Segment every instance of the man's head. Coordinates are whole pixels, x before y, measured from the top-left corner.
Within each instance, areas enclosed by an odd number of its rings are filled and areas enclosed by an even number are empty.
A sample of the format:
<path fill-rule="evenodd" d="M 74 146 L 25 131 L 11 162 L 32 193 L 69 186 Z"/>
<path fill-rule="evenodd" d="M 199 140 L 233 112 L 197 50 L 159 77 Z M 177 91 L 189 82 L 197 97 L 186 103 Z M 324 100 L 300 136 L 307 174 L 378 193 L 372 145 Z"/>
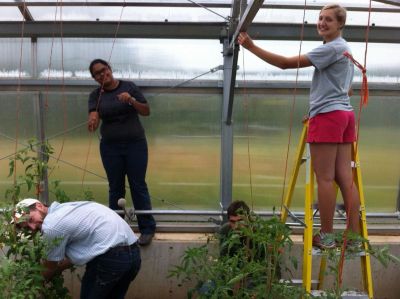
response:
<path fill-rule="evenodd" d="M 245 215 L 249 215 L 250 213 L 250 209 L 247 204 L 244 201 L 238 200 L 232 202 L 229 206 L 227 210 L 227 215 L 229 223 L 232 228 L 236 227 L 236 222 L 242 220 L 242 216 Z"/>
<path fill-rule="evenodd" d="M 30 230 L 35 232 L 41 230 L 42 224 L 44 219 L 47 214 L 47 207 L 38 200 L 37 199 L 27 198 L 17 203 L 13 217 L 16 224 L 19 228 L 26 228 Z"/>

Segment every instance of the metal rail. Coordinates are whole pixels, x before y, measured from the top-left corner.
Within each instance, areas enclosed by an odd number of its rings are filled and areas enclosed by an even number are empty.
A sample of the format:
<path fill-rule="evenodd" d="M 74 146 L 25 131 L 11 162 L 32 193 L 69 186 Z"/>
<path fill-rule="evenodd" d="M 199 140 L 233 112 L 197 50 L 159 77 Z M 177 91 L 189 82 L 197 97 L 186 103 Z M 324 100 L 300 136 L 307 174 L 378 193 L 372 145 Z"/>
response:
<path fill-rule="evenodd" d="M 2 91 L 7 91 L 6 87 L 11 87 L 10 91 L 15 91 L 15 86 L 20 86 L 21 90 L 32 90 L 39 91 L 51 87 L 61 87 L 59 86 L 76 87 L 77 89 L 86 88 L 94 88 L 98 85 L 92 80 L 86 79 L 66 79 L 63 81 L 59 79 L 53 79 L 49 80 L 45 79 L 21 79 L 20 81 L 17 79 L 13 79 L 1 78 L 0 85 L 2 87 Z M 268 89 L 293 89 L 294 85 L 293 81 L 285 81 L 279 80 L 275 81 L 255 80 L 246 80 L 246 82 L 237 79 L 235 88 L 241 88 L 245 85 L 247 90 L 258 89 L 263 89 L 266 94 Z M 187 83 L 183 86 L 180 86 L 173 90 L 168 90 L 164 93 L 169 93 L 181 89 L 202 89 L 207 88 L 218 89 L 222 88 L 222 80 L 196 80 Z M 142 88 L 168 88 L 174 86 L 183 80 L 151 79 L 134 79 L 136 85 Z M 368 82 L 370 92 L 385 92 L 400 91 L 400 86 L 398 83 Z M 309 89 L 310 85 L 310 81 L 299 81 L 297 87 L 299 89 Z M 353 86 L 353 90 L 358 90 L 362 87 L 360 82 L 355 82 Z"/>
<path fill-rule="evenodd" d="M 95 21 L 65 21 L 61 22 L 47 21 L 35 21 L 31 22 L 11 21 L 0 21 L 0 38 L 21 38 L 21 26 L 24 25 L 24 38 L 56 37 L 60 37 L 62 33 L 57 30 L 55 33 L 53 28 L 58 28 L 62 25 L 63 30 L 62 32 L 64 38 L 113 38 L 115 35 L 115 27 L 119 24 L 118 38 L 158 38 L 181 39 L 219 39 L 227 24 L 224 22 L 139 22 Z M 249 28 L 248 32 L 257 39 L 280 40 L 298 40 L 300 35 L 302 24 L 274 23 L 253 23 Z M 400 27 L 391 27 L 375 26 L 371 25 L 369 33 L 369 42 L 382 43 L 400 43 Z M 347 41 L 354 42 L 365 42 L 365 26 L 357 25 L 346 25 L 345 37 Z M 314 24 L 305 24 L 303 40 L 320 41 L 320 37 L 317 35 Z"/>
<path fill-rule="evenodd" d="M 174 1 L 164 2 L 153 1 L 141 2 L 128 2 L 120 1 L 98 2 L 89 2 L 81 1 L 77 2 L 63 1 L 62 4 L 63 7 L 184 7 L 200 7 L 197 4 L 189 2 L 178 2 Z M 400 5 L 397 1 L 391 1 L 377 0 L 373 2 L 380 2 L 388 5 L 376 5 L 372 7 L 372 12 L 400 12 L 400 9 L 396 7 Z M 262 9 L 268 8 L 269 9 L 296 9 L 300 10 L 304 9 L 304 5 L 300 4 L 294 4 L 289 1 L 282 1 L 279 3 L 266 3 L 262 5 Z M 214 1 L 196 1 L 196 3 L 208 8 L 231 8 L 231 3 Z M 49 7 L 60 6 L 60 2 L 56 1 L 50 2 L 39 1 L 35 2 L 26 2 L 27 7 Z M 359 5 L 350 5 L 345 7 L 349 11 L 368 11 L 368 7 Z M 323 5 L 313 4 L 307 4 L 307 10 L 320 10 Z M 9 1 L 7 2 L 1 2 L 0 6 L 20 6 L 21 3 Z M 393 5 L 394 7 L 390 7 L 389 5 Z"/>
<path fill-rule="evenodd" d="M 157 215 L 187 215 L 208 216 L 222 216 L 226 215 L 226 211 L 210 210 L 160 210 L 135 210 L 134 213 L 140 215 L 148 214 Z M 377 212 L 366 213 L 368 218 L 379 218 L 396 219 L 400 220 L 400 212 L 396 212 L 388 213 L 375 213 Z M 280 216 L 280 212 L 266 211 L 255 211 L 254 214 L 264 217 Z M 296 217 L 300 218 L 304 217 L 304 212 L 294 212 L 290 212 Z M 124 210 L 115 210 L 119 213 L 124 213 Z"/>

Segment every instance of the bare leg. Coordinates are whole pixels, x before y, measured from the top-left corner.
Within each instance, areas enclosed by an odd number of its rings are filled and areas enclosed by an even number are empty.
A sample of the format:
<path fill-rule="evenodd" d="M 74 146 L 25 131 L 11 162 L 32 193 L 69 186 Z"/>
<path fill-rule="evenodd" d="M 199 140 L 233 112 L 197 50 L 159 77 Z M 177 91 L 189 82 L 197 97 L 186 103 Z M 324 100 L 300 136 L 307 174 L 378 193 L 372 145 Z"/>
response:
<path fill-rule="evenodd" d="M 333 218 L 335 210 L 336 200 L 336 191 L 334 187 L 335 171 L 335 167 L 338 145 L 335 143 L 310 143 L 310 150 L 312 159 L 312 163 L 316 177 L 318 188 L 318 200 L 321 225 L 321 231 L 325 233 L 333 233 Z"/>
<path fill-rule="evenodd" d="M 353 175 L 351 165 L 351 143 L 347 143 L 343 144 L 338 144 L 338 148 L 336 160 L 335 171 L 335 179 L 341 191 L 345 206 L 348 213 L 347 217 L 349 218 L 349 228 L 354 232 L 359 233 L 359 212 L 360 204 L 359 193 L 357 187 L 353 181 Z"/>

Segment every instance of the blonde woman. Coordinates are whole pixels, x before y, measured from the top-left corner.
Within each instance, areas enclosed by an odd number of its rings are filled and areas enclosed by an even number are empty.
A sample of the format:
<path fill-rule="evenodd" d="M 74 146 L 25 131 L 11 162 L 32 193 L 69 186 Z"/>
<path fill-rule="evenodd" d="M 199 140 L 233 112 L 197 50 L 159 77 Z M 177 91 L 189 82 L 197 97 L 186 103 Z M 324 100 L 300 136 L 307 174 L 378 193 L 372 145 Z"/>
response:
<path fill-rule="evenodd" d="M 353 64 L 342 54 L 345 52 L 352 53 L 347 43 L 342 37 L 342 33 L 346 20 L 346 9 L 336 4 L 328 4 L 321 9 L 317 24 L 317 31 L 323 40 L 323 44 L 309 52 L 299 56 L 287 57 L 262 49 L 255 44 L 248 34 L 243 32 L 238 37 L 238 42 L 245 48 L 268 63 L 282 69 L 314 66 L 314 72 L 310 90 L 309 125 L 307 140 L 310 146 L 312 162 L 318 186 L 318 199 L 321 222 L 321 230 L 313 239 L 313 246 L 324 249 L 336 247 L 333 235 L 333 218 L 335 209 L 336 193 L 333 182 L 336 182 L 341 191 L 348 214 L 350 231 L 359 233 L 359 210 L 360 204 L 358 191 L 352 180 L 351 157 L 352 143 L 356 140 L 355 119 L 353 109 L 350 103 L 351 88 L 354 71 Z"/>

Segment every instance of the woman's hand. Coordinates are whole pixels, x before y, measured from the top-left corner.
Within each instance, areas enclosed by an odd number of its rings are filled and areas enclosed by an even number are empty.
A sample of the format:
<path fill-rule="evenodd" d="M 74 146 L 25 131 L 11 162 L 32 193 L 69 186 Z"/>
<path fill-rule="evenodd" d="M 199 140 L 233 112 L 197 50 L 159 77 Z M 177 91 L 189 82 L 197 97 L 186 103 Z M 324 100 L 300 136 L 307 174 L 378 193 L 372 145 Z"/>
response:
<path fill-rule="evenodd" d="M 258 57 L 268 63 L 279 68 L 284 69 L 300 68 L 312 66 L 311 62 L 305 54 L 301 55 L 297 55 L 292 57 L 288 57 L 265 50 L 256 45 L 251 38 L 246 32 L 241 32 L 237 38 L 238 43 Z"/>
<path fill-rule="evenodd" d="M 138 113 L 143 116 L 148 116 L 150 113 L 150 109 L 147 103 L 143 103 L 138 101 L 127 92 L 124 92 L 117 95 L 118 100 L 124 103 L 126 103 L 135 108 Z"/>
<path fill-rule="evenodd" d="M 130 104 L 132 105 L 134 101 L 135 101 L 137 100 L 133 97 L 127 92 L 124 92 L 117 95 L 118 100 L 124 103 Z"/>
<path fill-rule="evenodd" d="M 89 113 L 88 124 L 88 129 L 90 132 L 94 132 L 98 127 L 99 123 L 99 113 L 97 111 L 93 111 Z"/>
<path fill-rule="evenodd" d="M 240 32 L 242 33 L 239 33 L 237 40 L 239 44 L 243 46 L 244 48 L 248 49 L 253 47 L 254 45 L 254 43 L 250 36 L 245 32 Z"/>

